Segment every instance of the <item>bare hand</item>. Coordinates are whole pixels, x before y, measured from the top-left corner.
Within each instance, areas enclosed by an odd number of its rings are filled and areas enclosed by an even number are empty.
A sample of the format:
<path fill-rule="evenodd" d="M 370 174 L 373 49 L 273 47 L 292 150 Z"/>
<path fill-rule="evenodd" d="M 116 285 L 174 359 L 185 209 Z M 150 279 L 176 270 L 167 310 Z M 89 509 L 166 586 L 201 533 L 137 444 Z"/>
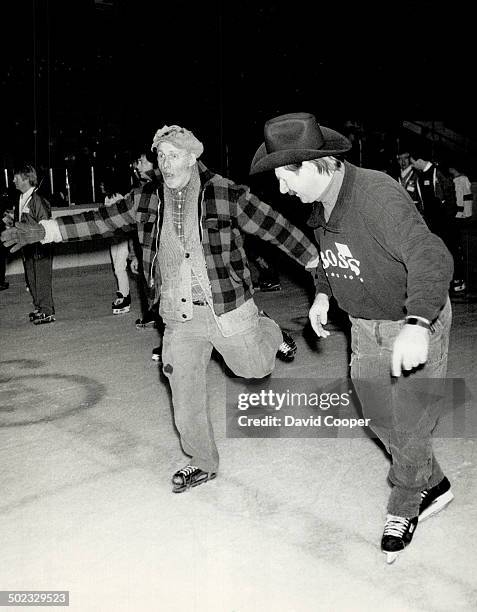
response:
<path fill-rule="evenodd" d="M 130 259 L 130 269 L 133 274 L 138 274 L 139 272 L 139 263 L 137 257 L 134 257 Z"/>
<path fill-rule="evenodd" d="M 399 377 L 404 369 L 406 371 L 413 369 L 426 362 L 428 357 L 430 333 L 428 329 L 418 326 L 405 324 L 396 338 L 393 346 L 391 370 L 392 376 Z"/>
<path fill-rule="evenodd" d="M 309 317 L 311 325 L 317 336 L 325 338 L 329 336 L 330 332 L 322 327 L 327 324 L 327 318 L 329 307 L 329 299 L 327 295 L 320 292 L 315 298 L 315 300 L 309 311 Z"/>

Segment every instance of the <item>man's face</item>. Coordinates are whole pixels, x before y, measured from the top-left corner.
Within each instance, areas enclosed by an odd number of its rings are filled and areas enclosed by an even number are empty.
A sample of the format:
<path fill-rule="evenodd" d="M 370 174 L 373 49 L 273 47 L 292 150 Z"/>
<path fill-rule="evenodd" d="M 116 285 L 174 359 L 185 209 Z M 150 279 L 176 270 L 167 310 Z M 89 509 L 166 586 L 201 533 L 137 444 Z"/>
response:
<path fill-rule="evenodd" d="M 275 174 L 279 182 L 280 192 L 284 194 L 295 195 L 300 199 L 302 203 L 310 203 L 318 200 L 330 182 L 332 177 L 331 175 L 319 173 L 315 165 L 309 162 L 304 162 L 298 171 L 288 170 L 283 167 L 275 168 Z"/>
<path fill-rule="evenodd" d="M 411 165 L 409 153 L 403 153 L 397 156 L 397 161 L 401 170 L 402 171 L 403 171 Z"/>
<path fill-rule="evenodd" d="M 159 143 L 157 152 L 159 168 L 163 176 L 165 182 L 168 187 L 174 189 L 179 189 L 185 186 L 189 181 L 195 161 L 195 156 L 183 149 L 179 149 L 170 143 L 166 142 Z"/>
<path fill-rule="evenodd" d="M 29 180 L 25 178 L 20 174 L 15 174 L 13 180 L 13 182 L 17 190 L 18 190 L 22 193 L 24 193 L 30 189 L 31 187 Z"/>
<path fill-rule="evenodd" d="M 149 177 L 145 174 L 153 169 L 153 164 L 149 161 L 145 155 L 141 155 L 137 160 L 135 165 L 140 177 L 143 179 L 147 179 Z"/>

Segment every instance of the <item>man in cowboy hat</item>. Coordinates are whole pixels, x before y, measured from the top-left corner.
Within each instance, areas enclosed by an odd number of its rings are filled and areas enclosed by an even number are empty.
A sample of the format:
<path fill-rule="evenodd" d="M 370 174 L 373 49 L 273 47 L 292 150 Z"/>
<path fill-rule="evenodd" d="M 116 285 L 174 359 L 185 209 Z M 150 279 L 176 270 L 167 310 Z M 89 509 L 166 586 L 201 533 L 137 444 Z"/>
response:
<path fill-rule="evenodd" d="M 304 266 L 314 269 L 319 264 L 319 255 L 314 245 L 282 216 L 250 193 L 249 189 L 211 172 L 199 159 L 204 147 L 191 131 L 175 126 L 165 126 L 156 132 L 152 145 L 157 154 L 159 168 L 155 180 L 101 211 L 63 217 L 31 227 L 20 224 L 2 234 L 2 240 L 14 250 L 30 242 L 51 242 L 94 238 L 136 228 L 143 253 L 143 266 L 148 284 L 156 287 L 156 300 L 160 298 L 160 314 L 165 324 L 162 355 L 164 372 L 171 385 L 175 421 L 185 454 L 191 457 L 190 463 L 173 475 L 173 492 L 180 493 L 216 477 L 219 460 L 207 403 L 206 370 L 214 347 L 234 373 L 247 378 L 262 378 L 273 372 L 276 355 L 288 361 L 296 349 L 293 342 L 272 319 L 259 312 L 253 298 L 252 280 L 243 245 L 243 233 L 252 234 L 275 245 Z"/>
<path fill-rule="evenodd" d="M 448 290 L 452 274 L 452 259 L 442 240 L 430 232 L 404 188 L 385 173 L 356 167 L 337 158 L 352 146 L 342 135 L 319 124 L 312 114 L 294 113 L 273 118 L 264 125 L 265 141 L 256 152 L 251 165 L 251 174 L 274 169 L 281 192 L 296 196 L 304 203 L 312 205 L 308 224 L 313 227 L 320 250 L 321 264 L 316 271 L 316 298 L 308 316 L 318 337 L 325 338 L 331 333 L 323 327 L 327 322 L 329 299 L 332 295 L 351 320 L 351 373 L 366 416 L 370 416 L 373 429 L 391 455 L 392 461 L 389 477 L 393 485 L 381 546 L 389 563 L 410 542 L 417 522 L 444 507 L 453 498 L 449 484 L 432 452 L 431 435 L 437 416 L 432 414 L 432 404 L 416 383 L 416 379 L 445 378 L 451 313 Z"/>

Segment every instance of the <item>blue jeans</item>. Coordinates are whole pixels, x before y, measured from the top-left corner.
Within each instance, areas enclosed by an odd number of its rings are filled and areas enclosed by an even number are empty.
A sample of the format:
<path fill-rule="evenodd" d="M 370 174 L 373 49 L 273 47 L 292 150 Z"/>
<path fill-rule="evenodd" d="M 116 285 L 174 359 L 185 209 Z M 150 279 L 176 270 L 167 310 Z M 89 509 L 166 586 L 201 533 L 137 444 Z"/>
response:
<path fill-rule="evenodd" d="M 261 378 L 273 372 L 277 350 L 282 341 L 282 334 L 278 325 L 272 320 L 256 313 L 247 329 L 227 337 L 222 336 L 210 307 L 193 305 L 193 319 L 182 322 L 164 318 L 165 327 L 162 353 L 164 374 L 168 377 L 171 388 L 175 422 L 184 452 L 191 457 L 190 463 L 207 472 L 217 472 L 219 460 L 209 413 L 207 398 L 206 371 L 213 347 L 221 354 L 226 364 L 236 375 L 247 378 Z"/>
<path fill-rule="evenodd" d="M 418 515 L 422 491 L 436 485 L 444 476 L 432 450 L 432 433 L 439 415 L 439 384 L 445 384 L 450 326 L 452 317 L 449 298 L 434 325 L 434 330 L 430 335 L 429 357 L 425 365 L 397 378 L 391 377 L 390 369 L 393 343 L 405 321 L 368 320 L 351 317 L 351 376 L 362 406 L 364 416 L 371 419 L 370 426 L 391 456 L 392 463 L 389 473 L 389 479 L 393 486 L 388 504 L 388 513 L 412 518 Z"/>

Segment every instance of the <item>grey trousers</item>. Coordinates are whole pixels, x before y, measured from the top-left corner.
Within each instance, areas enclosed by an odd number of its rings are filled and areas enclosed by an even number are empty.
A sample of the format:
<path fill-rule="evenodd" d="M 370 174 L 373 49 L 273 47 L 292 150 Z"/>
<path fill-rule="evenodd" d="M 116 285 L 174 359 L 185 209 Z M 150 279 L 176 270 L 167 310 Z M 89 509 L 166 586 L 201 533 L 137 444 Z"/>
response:
<path fill-rule="evenodd" d="M 405 321 L 385 321 L 367 320 L 350 317 L 352 325 L 351 336 L 352 349 L 351 375 L 362 406 L 364 416 L 371 419 L 370 426 L 391 456 L 392 463 L 389 473 L 389 479 L 393 485 L 388 504 L 388 513 L 411 518 L 418 515 L 422 491 L 436 485 L 444 476 L 432 449 L 432 432 L 436 425 L 442 408 L 439 403 L 446 373 L 449 337 L 452 315 L 449 298 L 434 325 L 435 330 L 430 335 L 429 357 L 424 366 L 398 378 L 390 378 L 390 368 L 393 343 Z"/>
<path fill-rule="evenodd" d="M 250 328 L 226 338 L 221 334 L 210 307 L 206 306 L 193 306 L 193 319 L 183 322 L 164 319 L 165 327 L 162 356 L 164 373 L 168 378 L 171 387 L 175 422 L 184 452 L 191 457 L 190 463 L 207 472 L 216 472 L 219 464 L 219 457 L 214 437 L 208 406 L 206 372 L 213 348 L 221 354 L 226 364 L 236 375 L 247 378 L 261 378 L 273 372 L 277 350 L 282 341 L 282 334 L 280 328 L 273 320 L 257 314 Z"/>

